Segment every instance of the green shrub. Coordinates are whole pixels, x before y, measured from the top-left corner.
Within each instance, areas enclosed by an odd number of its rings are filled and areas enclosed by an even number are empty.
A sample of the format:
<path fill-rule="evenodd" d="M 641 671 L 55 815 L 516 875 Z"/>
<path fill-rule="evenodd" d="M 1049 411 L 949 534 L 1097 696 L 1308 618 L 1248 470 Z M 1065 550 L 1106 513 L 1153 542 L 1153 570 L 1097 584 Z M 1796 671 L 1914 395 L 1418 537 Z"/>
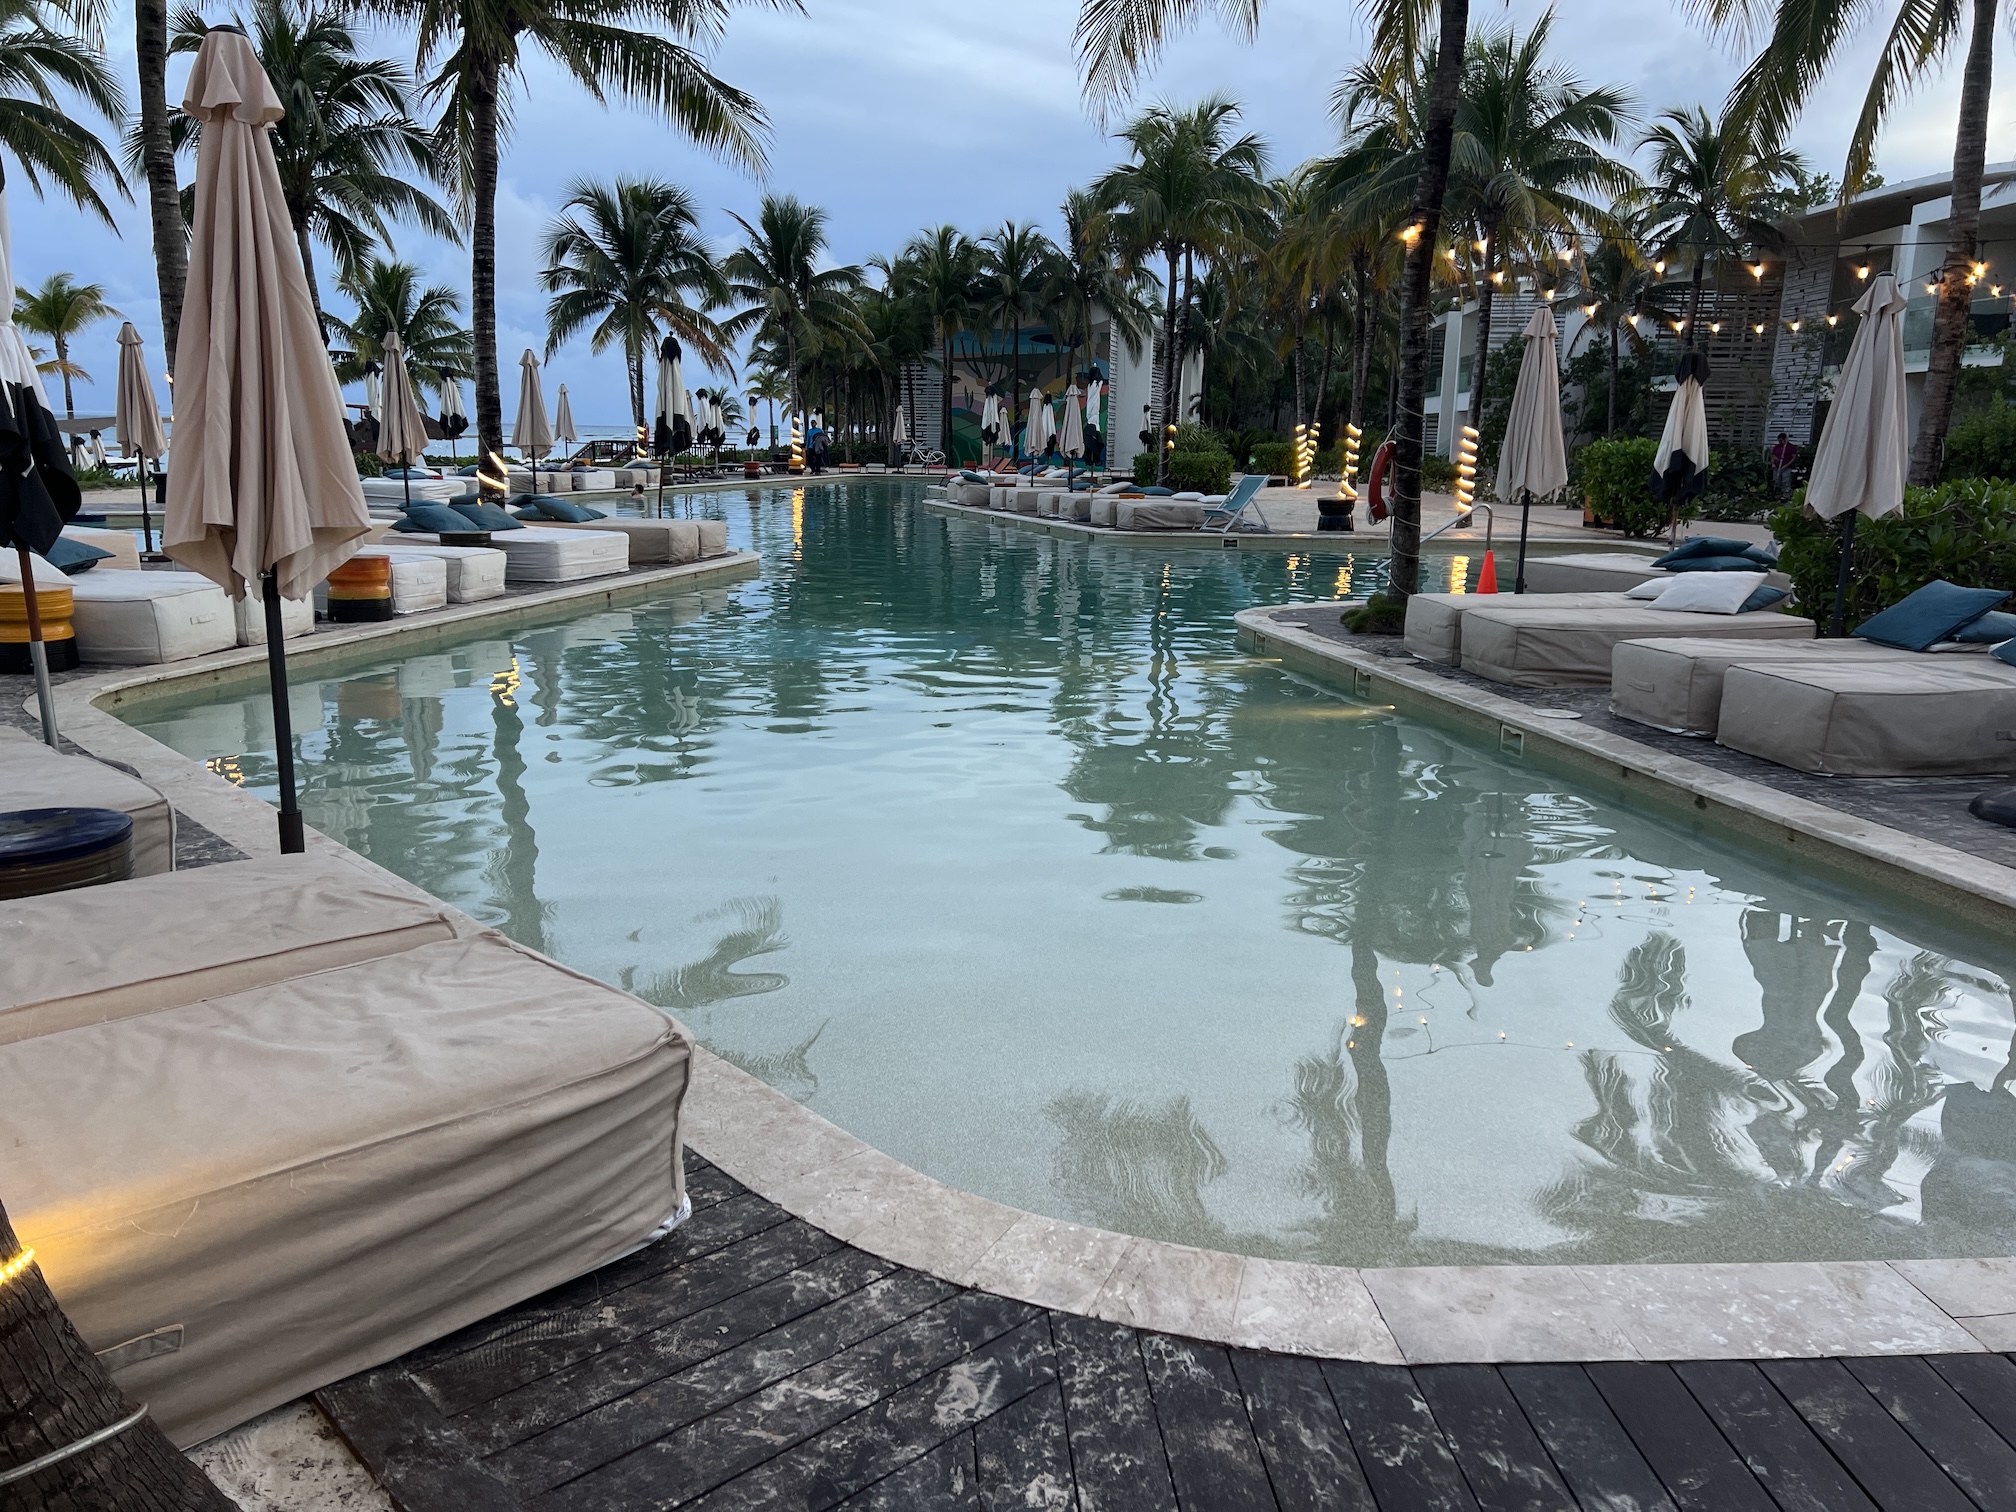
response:
<path fill-rule="evenodd" d="M 1361 607 L 1345 611 L 1340 617 L 1340 623 L 1352 634 L 1367 634 L 1399 635 L 1404 632 L 1406 613 L 1405 603 L 1382 592 L 1369 596 Z"/>
<path fill-rule="evenodd" d="M 1207 494 L 1223 494 L 1229 489 L 1232 464 L 1230 456 L 1222 451 L 1191 452 L 1178 450 L 1170 454 L 1165 479 L 1165 484 L 1175 491 L 1198 491 Z"/>
<path fill-rule="evenodd" d="M 1422 484 L 1424 488 L 1444 492 L 1452 491 L 1456 480 L 1456 467 L 1453 461 L 1432 453 L 1424 453 L 1422 460 Z"/>
<path fill-rule="evenodd" d="M 1150 486 L 1157 482 L 1157 455 L 1151 450 L 1136 453 L 1132 463 L 1132 474 L 1134 482 L 1140 486 Z"/>
<path fill-rule="evenodd" d="M 1935 579 L 2016 591 L 2016 484 L 1969 478 L 1926 489 L 1907 489 L 1902 512 L 1882 519 L 1857 521 L 1846 620 L 1851 627 Z M 1838 577 L 1841 524 L 1813 519 L 1803 508 L 1803 493 L 1793 504 L 1773 512 L 1768 522 L 1781 545 L 1780 568 L 1790 576 L 1804 613 L 1824 620 L 1831 608 Z"/>
<path fill-rule="evenodd" d="M 1261 442 L 1252 448 L 1249 463 L 1250 470 L 1275 475 L 1291 475 L 1293 460 L 1293 443 L 1286 441 Z"/>
<path fill-rule="evenodd" d="M 354 453 L 358 474 L 362 478 L 376 478 L 384 476 L 385 464 L 374 452 Z"/>
<path fill-rule="evenodd" d="M 1658 443 L 1648 438 L 1622 438 L 1589 443 L 1578 453 L 1581 482 L 1588 507 L 1597 520 L 1634 537 L 1651 537 L 1666 527 L 1669 519 L 1668 506 L 1651 495 L 1651 482 Z"/>
<path fill-rule="evenodd" d="M 1218 452 L 1227 450 L 1219 433 L 1204 425 L 1193 422 L 1182 422 L 1177 427 L 1172 450 L 1176 452 Z"/>
<path fill-rule="evenodd" d="M 1949 480 L 1968 478 L 2016 479 L 2016 406 L 1999 402 L 1956 421 L 1948 431 L 1942 475 Z"/>
<path fill-rule="evenodd" d="M 1711 454 L 1710 477 L 1707 486 L 1694 502 L 1691 513 L 1697 518 L 1714 521 L 1745 522 L 1760 518 L 1778 503 L 1771 493 L 1771 464 L 1765 456 L 1747 450 L 1715 452 Z"/>

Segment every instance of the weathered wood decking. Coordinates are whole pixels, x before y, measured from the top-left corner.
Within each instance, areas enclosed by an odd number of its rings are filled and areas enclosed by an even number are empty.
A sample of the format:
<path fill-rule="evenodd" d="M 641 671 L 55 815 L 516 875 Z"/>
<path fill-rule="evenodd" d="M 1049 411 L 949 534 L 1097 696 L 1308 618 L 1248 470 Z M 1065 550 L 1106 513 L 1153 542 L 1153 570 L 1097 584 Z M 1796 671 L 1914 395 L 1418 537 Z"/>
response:
<path fill-rule="evenodd" d="M 689 1156 L 695 1216 L 673 1239 L 317 1396 L 324 1409 L 406 1512 L 635 1512 L 651 1508 L 1076 1509 L 1091 1511 L 1586 1509 L 1692 1512 L 2016 1509 L 2016 1365 L 2005 1355 L 1729 1362 L 1400 1367 L 1271 1355 L 1146 1333 L 962 1289 L 840 1243 Z"/>

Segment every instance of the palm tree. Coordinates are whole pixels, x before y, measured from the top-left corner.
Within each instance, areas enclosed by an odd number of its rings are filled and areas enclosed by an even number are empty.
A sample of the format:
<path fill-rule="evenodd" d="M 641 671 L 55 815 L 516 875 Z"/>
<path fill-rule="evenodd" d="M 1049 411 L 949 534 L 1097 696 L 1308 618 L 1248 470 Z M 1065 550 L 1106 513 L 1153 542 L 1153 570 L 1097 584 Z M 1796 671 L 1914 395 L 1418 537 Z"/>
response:
<path fill-rule="evenodd" d="M 503 434 L 496 329 L 496 202 L 501 144 L 511 116 L 511 93 L 528 54 L 542 54 L 600 104 L 613 94 L 659 111 L 686 138 L 755 170 L 762 168 L 765 117 L 757 100 L 711 73 L 702 54 L 724 31 L 731 0 L 364 0 L 363 9 L 406 22 L 414 28 L 420 68 L 432 71 L 425 88 L 446 107 L 436 132 L 444 160 L 452 164 L 471 228 L 471 292 L 477 433 L 485 453 L 502 450 Z"/>
<path fill-rule="evenodd" d="M 869 337 L 864 352 L 867 362 L 882 384 L 882 435 L 889 438 L 891 418 L 903 398 L 899 390 L 904 380 L 929 349 L 934 333 L 918 301 L 904 290 L 890 261 L 878 257 L 870 262 L 883 275 L 882 288 L 864 294 L 857 304 Z M 901 460 L 891 445 L 887 460 L 893 465 Z M 914 401 L 909 408 L 914 415 Z"/>
<path fill-rule="evenodd" d="M 106 302 L 104 285 L 93 283 L 79 284 L 69 272 L 50 275 L 38 290 L 17 289 L 15 323 L 25 331 L 50 337 L 55 351 L 54 371 L 62 375 L 66 418 L 75 416 L 72 386 L 73 377 L 89 379 L 89 374 L 70 360 L 70 343 L 79 333 L 102 319 L 119 318 L 120 313 Z"/>
<path fill-rule="evenodd" d="M 1583 312 L 1589 324 L 1607 337 L 1608 380 L 1605 437 L 1614 436 L 1617 422 L 1617 392 L 1620 379 L 1621 344 L 1626 341 L 1641 355 L 1646 347 L 1635 322 L 1646 314 L 1663 321 L 1675 318 L 1661 297 L 1660 288 L 1634 237 L 1611 237 L 1585 256 L 1580 271 L 1583 294 Z"/>
<path fill-rule="evenodd" d="M 577 181 L 542 242 L 543 286 L 554 295 L 548 306 L 548 358 L 565 341 L 592 322 L 591 350 L 599 354 L 618 344 L 624 352 L 634 425 L 646 425 L 645 359 L 656 348 L 661 324 L 712 367 L 733 370 L 720 329 L 706 312 L 726 302 L 727 286 L 700 234 L 697 208 L 687 191 L 662 180 L 619 178 L 610 186 Z"/>
<path fill-rule="evenodd" d="M 1900 0 L 1881 47 L 1868 91 L 1852 132 L 1841 183 L 1843 203 L 1868 185 L 1877 138 L 1892 108 L 1912 87 L 1942 68 L 1966 35 L 1950 190 L 1947 245 L 1909 481 L 1922 487 L 1937 483 L 1969 326 L 1992 90 L 1992 55 L 1998 0 Z M 1729 107 L 1759 140 L 1777 144 L 1868 13 L 1891 8 L 1848 0 L 1696 0 L 1710 25 L 1740 33 L 1769 28 L 1763 48 L 1730 93 Z"/>
<path fill-rule="evenodd" d="M 1091 344 L 1093 315 L 1102 309 L 1131 354 L 1137 356 L 1154 326 L 1153 281 L 1144 269 L 1127 263 L 1110 222 L 1102 216 L 1089 190 L 1071 189 L 1060 208 L 1065 232 L 1051 265 L 1051 278 L 1042 300 L 1060 326 L 1068 347 L 1069 367 L 1075 370 L 1077 349 Z"/>
<path fill-rule="evenodd" d="M 1482 426 L 1494 293 L 1503 282 L 1513 253 L 1544 258 L 1558 241 L 1603 218 L 1603 208 L 1582 196 L 1593 190 L 1615 199 L 1636 187 L 1636 174 L 1603 150 L 1616 141 L 1633 113 L 1628 91 L 1613 87 L 1592 88 L 1546 57 L 1553 17 L 1551 9 L 1540 17 L 1522 40 L 1512 27 L 1472 39 L 1452 149 L 1452 195 L 1483 252 L 1476 284 L 1478 329 L 1471 384 L 1470 425 Z"/>
<path fill-rule="evenodd" d="M 286 112 L 270 132 L 283 195 L 325 338 L 330 324 L 323 312 L 313 252 L 318 240 L 332 249 L 339 279 L 354 276 L 375 244 L 391 242 L 388 219 L 403 217 L 431 234 L 458 241 L 458 229 L 446 210 L 415 181 L 438 176 L 438 159 L 427 133 L 411 113 L 414 83 L 408 70 L 390 59 L 362 58 L 348 8 L 326 8 L 310 0 L 254 0 L 250 13 L 235 22 L 248 36 Z M 170 53 L 194 53 L 211 27 L 199 12 L 185 7 L 172 16 Z M 178 152 L 195 142 L 196 123 L 178 114 L 170 136 Z M 144 136 L 129 146 L 129 161 L 144 154 Z"/>
<path fill-rule="evenodd" d="M 861 283 L 861 270 L 853 265 L 819 268 L 827 248 L 827 212 L 788 195 L 765 194 L 754 224 L 734 214 L 748 239 L 722 264 L 730 299 L 747 302 L 745 308 L 721 324 L 721 330 L 732 339 L 748 333 L 783 350 L 793 413 L 805 408 L 804 362 L 830 344 L 866 339 L 850 299 Z"/>
<path fill-rule="evenodd" d="M 1004 323 L 1012 327 L 1010 416 L 1021 403 L 1020 352 L 1023 325 L 1041 311 L 1044 291 L 1051 281 L 1057 249 L 1037 227 L 1008 220 L 995 232 L 981 238 L 980 281 L 976 291 L 979 314 L 998 330 Z"/>
<path fill-rule="evenodd" d="M 1797 153 L 1760 144 L 1746 119 L 1727 109 L 1719 122 L 1700 106 L 1664 111 L 1639 143 L 1653 152 L 1644 186 L 1627 197 L 1627 206 L 1639 220 L 1644 240 L 1664 253 L 1684 252 L 1692 258 L 1691 291 L 1685 322 L 1686 345 L 1695 346 L 1707 268 L 1780 240 L 1770 218 L 1778 193 L 1806 166 Z"/>
<path fill-rule="evenodd" d="M 1107 172 L 1093 186 L 1094 199 L 1119 240 L 1135 257 L 1158 255 L 1165 263 L 1161 432 L 1175 421 L 1184 341 L 1183 316 L 1194 293 L 1196 262 L 1224 255 L 1246 242 L 1268 200 L 1265 146 L 1256 135 L 1231 136 L 1240 108 L 1228 98 L 1215 94 L 1185 110 L 1158 103 L 1129 122 L 1119 135 L 1129 146 L 1132 160 Z M 1158 480 L 1165 468 L 1166 448 L 1158 448 Z"/>
<path fill-rule="evenodd" d="M 440 285 L 422 286 L 420 269 L 409 263 L 367 258 L 359 268 L 339 278 L 339 288 L 355 302 L 356 312 L 351 320 L 328 319 L 333 332 L 349 342 L 349 348 L 332 353 L 339 380 L 350 383 L 362 377 L 367 363 L 382 362 L 384 337 L 396 333 L 404 350 L 408 374 L 415 383 L 438 387 L 468 377 L 473 366 L 470 331 L 459 323 L 461 300 L 453 289 Z"/>
<path fill-rule="evenodd" d="M 903 287 L 914 296 L 929 321 L 940 352 L 942 392 L 942 447 L 948 460 L 953 456 L 951 417 L 952 349 L 956 337 L 970 327 L 978 311 L 981 248 L 951 225 L 941 225 L 913 236 L 896 263 Z"/>
<path fill-rule="evenodd" d="M 176 364 L 179 329 L 187 276 L 187 225 L 182 206 L 173 135 L 173 120 L 166 87 L 170 39 L 169 0 L 135 0 L 135 44 L 139 107 L 135 124 L 142 168 L 147 185 L 151 235 L 167 368 L 172 374 Z"/>
<path fill-rule="evenodd" d="M 112 217 L 94 182 L 102 177 L 123 189 L 116 164 L 101 140 L 75 119 L 61 97 L 67 92 L 113 121 L 123 117 L 126 103 L 113 74 L 89 33 L 97 18 L 94 0 L 0 0 L 0 148 L 15 159 L 30 187 L 41 195 L 46 184 L 111 225 Z M 52 24 L 52 19 L 87 33 L 81 36 Z M 0 187 L 5 183 L 4 162 L 0 162 Z"/>
<path fill-rule="evenodd" d="M 770 366 L 760 366 L 753 369 L 748 391 L 751 401 L 762 400 L 769 403 L 769 443 L 773 448 L 779 443 L 775 407 L 778 400 L 789 401 L 792 395 L 791 380 L 783 370 Z"/>

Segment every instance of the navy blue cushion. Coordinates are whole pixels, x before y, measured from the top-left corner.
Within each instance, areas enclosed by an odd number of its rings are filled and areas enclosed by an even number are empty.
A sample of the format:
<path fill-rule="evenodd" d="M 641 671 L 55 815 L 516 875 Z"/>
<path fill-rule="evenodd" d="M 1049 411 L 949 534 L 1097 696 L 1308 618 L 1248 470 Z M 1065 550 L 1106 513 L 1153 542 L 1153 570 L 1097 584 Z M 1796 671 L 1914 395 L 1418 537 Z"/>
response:
<path fill-rule="evenodd" d="M 1689 539 L 1654 561 L 1653 566 L 1675 570 L 1689 570 L 1685 564 L 1705 559 L 1739 558 L 1750 564 L 1749 571 L 1757 565 L 1773 566 L 1777 559 L 1776 552 L 1738 539 L 1704 537 Z M 1734 569 L 1704 569 L 1709 570 L 1738 570 Z"/>
<path fill-rule="evenodd" d="M 1774 607 L 1789 596 L 1787 590 L 1766 585 L 1756 588 L 1743 603 L 1739 611 L 1745 613 L 1756 612 Z"/>
<path fill-rule="evenodd" d="M 463 528 L 479 531 L 498 531 L 524 528 L 523 524 L 515 519 L 502 508 L 492 504 L 478 502 L 474 503 L 456 503 L 449 506 L 451 512 L 458 514 L 467 522 Z"/>
<path fill-rule="evenodd" d="M 413 503 L 392 526 L 392 530 L 411 533 L 468 534 L 475 529 L 461 513 L 443 504 L 429 503 Z"/>
<path fill-rule="evenodd" d="M 1959 642 L 1974 644 L 1994 644 L 2016 638 L 2016 614 L 1999 611 L 1988 611 L 1961 628 L 1953 638 Z"/>
<path fill-rule="evenodd" d="M 1675 573 L 1732 571 L 1757 572 L 1764 565 L 1749 557 L 1737 555 L 1699 555 L 1667 563 L 1668 570 Z"/>
<path fill-rule="evenodd" d="M 562 523 L 582 523 L 607 518 L 603 512 L 570 501 L 543 495 L 536 498 L 536 508 L 545 519 Z"/>
<path fill-rule="evenodd" d="M 1857 626 L 1852 634 L 1878 643 L 1921 652 L 1935 643 L 1953 638 L 1956 632 L 2006 601 L 2011 595 L 2005 590 L 1963 587 L 1937 579 Z"/>
<path fill-rule="evenodd" d="M 69 537 L 60 536 L 43 555 L 46 560 L 67 575 L 75 576 L 88 570 L 97 562 L 111 557 L 114 553 Z"/>
<path fill-rule="evenodd" d="M 480 464 L 471 464 L 456 470 L 455 476 L 476 478 L 480 472 Z"/>
<path fill-rule="evenodd" d="M 2016 641 L 2010 641 L 1995 647 L 1989 654 L 1995 658 L 2016 667 Z"/>
<path fill-rule="evenodd" d="M 1172 497 L 1175 491 L 1165 486 L 1151 485 L 1143 487 L 1140 491 L 1144 496 L 1155 497 Z"/>

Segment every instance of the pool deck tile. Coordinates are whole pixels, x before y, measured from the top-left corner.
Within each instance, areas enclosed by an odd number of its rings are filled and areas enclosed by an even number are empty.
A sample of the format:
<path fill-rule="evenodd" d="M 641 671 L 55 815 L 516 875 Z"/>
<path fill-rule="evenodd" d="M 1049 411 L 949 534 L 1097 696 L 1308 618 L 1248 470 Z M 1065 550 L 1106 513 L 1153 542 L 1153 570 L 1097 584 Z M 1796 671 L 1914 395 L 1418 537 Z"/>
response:
<path fill-rule="evenodd" d="M 801 1173 L 766 1192 L 769 1200 L 842 1240 L 852 1241 L 929 1188 L 928 1178 L 870 1147 L 863 1147 L 851 1155 Z"/>
<path fill-rule="evenodd" d="M 1088 1309 L 1092 1316 L 1124 1325 L 1218 1340 L 1229 1338 L 1247 1257 L 1147 1239 L 1132 1239 Z"/>
<path fill-rule="evenodd" d="M 911 1172 L 917 1185 L 902 1200 L 852 1237 L 857 1246 L 886 1259 L 942 1277 L 955 1278 L 966 1274 L 1022 1215 L 1021 1211 Z"/>
<path fill-rule="evenodd" d="M 1969 1318 L 2016 1313 L 2016 1258 L 1982 1258 L 1978 1259 L 1892 1261 L 1890 1267 L 1955 1318 Z"/>
<path fill-rule="evenodd" d="M 1248 1257 L 1227 1341 L 1237 1346 L 1288 1353 L 1391 1364 L 1404 1364 L 1404 1358 L 1360 1272 L 1356 1270 Z"/>
<path fill-rule="evenodd" d="M 1111 1276 L 1132 1241 L 1125 1235 L 1063 1222 L 1034 1214 L 1024 1214 L 1015 1221 L 960 1279 L 965 1284 L 1066 1312 L 1085 1313 Z"/>
<path fill-rule="evenodd" d="M 1614 1316 L 1594 1302 L 1579 1267 L 1458 1266 L 1369 1268 L 1359 1273 L 1408 1364 L 1464 1363 L 1484 1360 L 1525 1363 L 1564 1361 L 1635 1360 L 1644 1357 Z"/>

